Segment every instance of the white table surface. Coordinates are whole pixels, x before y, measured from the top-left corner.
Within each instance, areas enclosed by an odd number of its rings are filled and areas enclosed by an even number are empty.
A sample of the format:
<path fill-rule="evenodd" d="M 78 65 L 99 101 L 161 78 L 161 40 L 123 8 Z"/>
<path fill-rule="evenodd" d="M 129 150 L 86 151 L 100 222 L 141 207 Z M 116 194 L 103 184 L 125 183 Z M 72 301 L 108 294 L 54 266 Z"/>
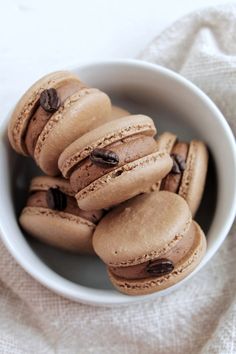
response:
<path fill-rule="evenodd" d="M 198 8 L 226 3 L 229 1 L 217 0 L 198 0 L 194 1 L 186 0 L 121 0 L 117 1 L 111 0 L 69 0 L 65 1 L 57 0 L 0 0 L 0 96 L 1 118 L 9 110 L 15 101 L 32 82 L 45 73 L 72 65 L 97 59 L 125 57 L 134 57 L 159 33 L 174 21 L 183 15 Z"/>

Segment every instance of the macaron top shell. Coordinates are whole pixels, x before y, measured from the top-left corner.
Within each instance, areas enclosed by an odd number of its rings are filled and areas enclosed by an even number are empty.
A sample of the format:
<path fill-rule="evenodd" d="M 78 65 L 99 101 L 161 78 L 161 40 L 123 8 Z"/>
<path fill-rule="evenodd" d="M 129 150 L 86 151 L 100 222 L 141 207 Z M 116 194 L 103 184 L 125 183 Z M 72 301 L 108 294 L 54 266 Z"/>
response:
<path fill-rule="evenodd" d="M 115 208 L 104 217 L 97 227 L 93 239 L 93 246 L 95 251 L 104 262 L 110 266 L 129 266 L 139 264 L 146 261 L 154 259 L 164 254 L 179 241 L 188 230 L 192 221 L 190 209 L 184 199 L 177 195 L 166 191 L 161 191 L 142 195 L 128 201 Z"/>
<path fill-rule="evenodd" d="M 64 177 L 68 177 L 73 166 L 89 156 L 92 151 L 96 148 L 103 148 L 109 145 L 126 137 L 136 134 L 140 134 L 152 136 L 156 135 L 156 129 L 152 120 L 152 119 L 147 116 L 143 115 L 129 115 L 131 116 L 121 118 L 117 120 L 105 123 L 105 124 L 89 132 L 78 139 L 65 149 L 61 155 L 58 162 L 59 168 L 64 176 Z"/>
<path fill-rule="evenodd" d="M 29 187 L 30 192 L 39 191 L 46 191 L 50 188 L 54 188 L 57 187 L 64 193 L 69 196 L 73 196 L 74 198 L 74 193 L 72 189 L 71 188 L 70 183 L 66 180 L 62 178 L 58 177 L 42 176 L 36 176 L 38 177 L 34 177 L 31 181 L 30 188 Z"/>
<path fill-rule="evenodd" d="M 56 88 L 66 83 L 70 80 L 80 81 L 78 77 L 72 73 L 68 71 L 57 71 L 49 74 L 40 79 L 31 86 L 22 97 L 17 104 L 12 114 L 11 119 L 8 126 L 8 136 L 11 144 L 17 152 L 24 155 L 28 155 L 23 139 L 23 137 L 29 121 L 33 113 L 36 104 L 39 99 L 41 92 L 46 89 L 51 88 Z"/>

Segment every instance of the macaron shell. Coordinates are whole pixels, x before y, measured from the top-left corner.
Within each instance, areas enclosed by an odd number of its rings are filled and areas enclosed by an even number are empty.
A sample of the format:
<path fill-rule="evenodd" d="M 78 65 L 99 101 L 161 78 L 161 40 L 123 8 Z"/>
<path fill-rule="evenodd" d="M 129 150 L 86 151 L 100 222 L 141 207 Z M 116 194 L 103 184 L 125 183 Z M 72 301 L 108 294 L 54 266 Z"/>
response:
<path fill-rule="evenodd" d="M 82 253 L 94 254 L 92 246 L 92 236 L 95 228 L 94 224 L 84 219 L 74 215 L 62 212 L 60 212 L 44 208 L 34 207 L 25 207 L 22 212 L 19 221 L 24 230 L 36 238 L 52 246 L 68 251 Z"/>
<path fill-rule="evenodd" d="M 114 286 L 121 292 L 130 295 L 144 295 L 153 293 L 167 288 L 177 283 L 183 279 L 188 275 L 196 268 L 203 258 L 205 254 L 206 250 L 206 239 L 204 234 L 199 225 L 195 221 L 194 223 L 196 231 L 195 241 L 193 246 L 191 250 L 179 264 L 177 264 L 175 268 L 171 273 L 164 276 L 159 277 L 155 277 L 137 280 L 129 280 L 121 278 L 113 274 L 108 270 L 108 274 L 111 281 Z"/>
<path fill-rule="evenodd" d="M 69 181 L 59 177 L 41 176 L 37 176 L 32 179 L 30 186 L 30 192 L 37 191 L 47 191 L 49 188 L 57 186 L 64 193 L 69 196 L 73 196 L 74 198 L 74 194 L 75 194 L 71 188 Z"/>
<path fill-rule="evenodd" d="M 95 231 L 93 239 L 93 246 L 96 253 L 107 265 L 115 267 L 124 266 L 132 266 L 158 257 L 170 250 L 183 236 L 189 230 L 192 220 L 189 208 L 185 200 L 177 195 L 166 191 L 162 191 L 141 195 L 126 202 L 115 208 L 104 217 L 98 225 Z"/>
<path fill-rule="evenodd" d="M 24 155 L 28 155 L 25 146 L 23 142 L 22 137 L 33 112 L 36 103 L 39 99 L 41 92 L 46 89 L 51 88 L 56 88 L 71 80 L 80 81 L 78 77 L 72 73 L 67 71 L 57 71 L 49 74 L 40 79 L 31 86 L 22 97 L 17 104 L 12 114 L 8 127 L 8 134 L 9 140 L 13 148 L 19 153 Z"/>
<path fill-rule="evenodd" d="M 171 170 L 173 162 L 169 155 L 164 152 L 156 152 L 149 155 L 129 163 L 114 170 L 96 180 L 76 194 L 77 203 L 80 208 L 87 211 L 107 208 L 116 205 L 141 193 L 142 193 L 157 180 L 162 178 Z"/>
<path fill-rule="evenodd" d="M 49 175 L 54 176 L 59 174 L 58 163 L 58 159 L 63 150 L 79 137 L 84 134 L 102 124 L 110 120 L 111 105 L 109 97 L 104 93 L 96 89 L 82 89 L 77 93 L 68 98 L 65 103 L 52 117 L 46 125 L 40 135 L 35 148 L 34 157 L 37 163 L 44 172 Z"/>
<path fill-rule="evenodd" d="M 184 172 L 178 194 L 184 198 L 187 202 L 192 212 L 192 215 L 195 215 L 201 201 L 204 190 L 206 178 L 208 161 L 208 152 L 205 144 L 200 141 L 193 140 L 190 144 L 186 163 L 186 167 Z"/>
<path fill-rule="evenodd" d="M 118 119 L 125 116 L 129 116 L 131 114 L 128 111 L 118 106 L 114 106 L 113 104 L 112 108 L 111 117 L 112 120 Z"/>
<path fill-rule="evenodd" d="M 156 134 L 156 129 L 152 120 L 150 117 L 143 115 L 129 115 L 131 116 L 121 118 L 117 120 L 109 122 L 89 132 L 73 142 L 71 145 L 66 148 L 59 158 L 58 165 L 64 177 L 68 177 L 70 169 L 75 165 L 90 155 L 91 152 L 96 148 L 102 148 L 107 146 L 121 139 L 138 133 L 153 136 Z"/>
<path fill-rule="evenodd" d="M 163 132 L 165 133 L 161 134 L 157 140 L 157 144 L 158 150 L 165 151 L 166 151 L 170 154 L 174 145 L 175 144 L 177 140 L 177 136 L 176 135 L 169 132 Z"/>

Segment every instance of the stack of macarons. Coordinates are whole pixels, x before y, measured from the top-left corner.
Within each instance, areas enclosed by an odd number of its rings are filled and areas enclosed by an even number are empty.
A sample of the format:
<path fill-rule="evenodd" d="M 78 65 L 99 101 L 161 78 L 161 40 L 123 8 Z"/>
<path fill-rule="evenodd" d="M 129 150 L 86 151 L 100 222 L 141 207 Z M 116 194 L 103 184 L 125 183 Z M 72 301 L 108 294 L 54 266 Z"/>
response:
<path fill-rule="evenodd" d="M 208 155 L 204 142 L 194 140 L 189 143 L 177 141 L 177 135 L 167 132 L 155 139 L 156 128 L 152 119 L 142 114 L 133 115 L 122 108 L 112 105 L 108 95 L 96 88 L 90 88 L 73 73 L 60 71 L 48 75 L 39 80 L 24 94 L 13 111 L 8 128 L 9 141 L 16 152 L 33 158 L 45 175 L 33 178 L 29 187 L 29 194 L 27 202 L 19 218 L 20 225 L 30 235 L 53 246 L 72 252 L 97 254 L 107 266 L 109 278 L 114 286 L 121 292 L 131 295 L 148 294 L 168 287 L 182 279 L 194 270 L 203 258 L 206 248 L 205 236 L 199 225 L 192 219 L 197 211 L 203 195 L 207 171 Z"/>

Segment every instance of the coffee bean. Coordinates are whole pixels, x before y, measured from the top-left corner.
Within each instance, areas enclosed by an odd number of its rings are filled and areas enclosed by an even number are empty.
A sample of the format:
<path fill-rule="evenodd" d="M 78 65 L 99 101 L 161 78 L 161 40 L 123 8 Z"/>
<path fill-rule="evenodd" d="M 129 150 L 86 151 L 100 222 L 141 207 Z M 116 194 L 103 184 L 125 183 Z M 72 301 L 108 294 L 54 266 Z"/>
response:
<path fill-rule="evenodd" d="M 40 97 L 40 105 L 46 112 L 53 113 L 57 111 L 60 106 L 60 99 L 57 93 L 56 89 L 52 88 L 42 91 Z"/>
<path fill-rule="evenodd" d="M 62 211 L 66 208 L 67 204 L 67 197 L 64 193 L 60 191 L 58 187 L 52 187 L 47 190 L 46 201 L 47 199 L 47 204 L 49 208 L 55 210 Z"/>
<path fill-rule="evenodd" d="M 91 161 L 95 164 L 102 167 L 107 168 L 109 168 L 118 165 L 119 161 L 119 159 L 118 155 L 114 152 L 113 151 L 100 148 L 101 149 L 97 148 L 91 152 L 90 157 Z"/>
<path fill-rule="evenodd" d="M 171 154 L 171 155 L 173 162 L 173 166 L 172 168 L 171 173 L 176 174 L 180 174 L 185 170 L 186 166 L 186 165 L 185 161 L 181 155 L 177 154 Z"/>
<path fill-rule="evenodd" d="M 152 261 L 151 260 L 147 266 L 146 271 L 151 275 L 156 276 L 160 276 L 168 274 L 173 271 L 174 267 L 172 261 L 162 258 L 164 259 L 159 259 Z"/>

